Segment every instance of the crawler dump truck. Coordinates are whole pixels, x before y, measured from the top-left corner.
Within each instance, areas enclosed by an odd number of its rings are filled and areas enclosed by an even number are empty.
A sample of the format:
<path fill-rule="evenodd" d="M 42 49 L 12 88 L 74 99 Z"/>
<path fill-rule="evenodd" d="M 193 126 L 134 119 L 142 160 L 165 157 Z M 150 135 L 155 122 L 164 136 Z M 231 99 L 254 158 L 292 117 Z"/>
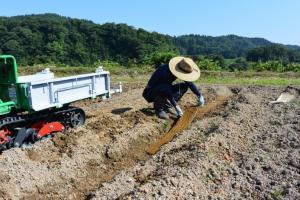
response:
<path fill-rule="evenodd" d="M 110 83 L 109 72 L 105 71 L 101 68 L 97 69 L 95 73 L 86 74 L 60 78 L 55 78 L 53 73 L 46 69 L 33 75 L 23 76 L 18 76 L 16 59 L 10 55 L 0 55 L 0 151 L 14 147 L 19 147 L 24 144 L 31 143 L 44 137 L 52 134 L 56 132 L 62 132 L 67 129 L 79 127 L 85 123 L 85 112 L 80 108 L 70 106 L 70 103 L 83 99 L 100 97 L 107 98 L 114 92 L 121 92 L 121 85 L 120 89 L 110 90 Z"/>

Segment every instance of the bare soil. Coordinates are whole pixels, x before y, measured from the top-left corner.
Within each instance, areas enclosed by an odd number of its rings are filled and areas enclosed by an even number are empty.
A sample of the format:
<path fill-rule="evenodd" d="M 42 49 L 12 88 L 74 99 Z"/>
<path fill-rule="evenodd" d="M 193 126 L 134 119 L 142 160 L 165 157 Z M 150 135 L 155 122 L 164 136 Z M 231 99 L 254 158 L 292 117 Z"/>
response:
<path fill-rule="evenodd" d="M 206 86 L 201 89 L 209 102 L 221 95 L 231 93 L 232 97 L 227 102 L 217 109 L 194 120 L 190 127 L 177 136 L 170 142 L 161 147 L 157 154 L 150 156 L 146 153 L 146 149 L 156 141 L 163 137 L 164 133 L 168 131 L 174 123 L 174 117 L 167 121 L 161 120 L 155 116 L 151 105 L 144 101 L 141 96 L 143 85 L 127 85 L 123 93 L 114 95 L 110 100 L 86 100 L 74 104 L 84 109 L 87 115 L 86 125 L 75 130 L 71 130 L 64 134 L 56 134 L 53 138 L 40 141 L 29 147 L 12 149 L 4 152 L 0 157 L 0 199 L 300 199 L 300 111 L 299 88 L 291 89 L 297 97 L 295 101 L 285 104 L 269 104 L 270 100 L 275 100 L 286 88 L 258 87 L 236 87 Z M 196 103 L 195 97 L 190 93 L 184 96 L 181 105 L 184 109 Z"/>

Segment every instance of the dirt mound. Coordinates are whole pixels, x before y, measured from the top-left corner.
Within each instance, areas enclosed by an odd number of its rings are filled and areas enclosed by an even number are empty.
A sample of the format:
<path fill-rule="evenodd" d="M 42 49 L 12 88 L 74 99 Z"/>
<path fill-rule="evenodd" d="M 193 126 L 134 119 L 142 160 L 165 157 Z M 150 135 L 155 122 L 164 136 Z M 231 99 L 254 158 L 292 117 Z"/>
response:
<path fill-rule="evenodd" d="M 221 199 L 243 198 L 252 199 L 267 199 L 278 198 L 295 199 L 299 198 L 300 174 L 299 159 L 300 106 L 299 99 L 289 104 L 278 104 L 270 105 L 268 102 L 277 98 L 285 88 L 246 87 L 248 88 L 204 87 L 203 91 L 208 101 L 214 100 L 218 95 L 231 93 L 235 96 L 219 109 L 194 122 L 190 128 L 179 135 L 171 142 L 162 147 L 160 151 L 152 157 L 147 155 L 145 151 L 149 145 L 161 138 L 163 133 L 169 130 L 174 121 L 164 121 L 156 118 L 150 105 L 145 102 L 141 96 L 142 91 L 141 87 L 134 87 L 126 86 L 124 94 L 116 95 L 110 100 L 100 100 L 82 101 L 75 104 L 85 110 L 88 118 L 85 126 L 75 130 L 71 130 L 64 134 L 57 134 L 54 138 L 41 141 L 30 147 L 12 149 L 4 152 L 0 161 L 0 199 L 116 199 L 140 198 L 149 199 L 164 198 Z M 190 92 L 183 99 L 180 105 L 184 108 L 195 104 L 196 100 Z"/>
<path fill-rule="evenodd" d="M 139 163 L 129 170 L 121 171 L 111 183 L 106 183 L 91 195 L 95 199 L 180 199 L 184 198 L 189 199 L 300 199 L 300 162 L 299 150 L 300 144 L 300 107 L 299 100 L 290 104 L 268 105 L 269 100 L 277 97 L 284 89 L 276 88 L 250 87 L 248 88 L 231 88 L 236 96 L 230 100 L 223 109 L 200 121 L 195 121 L 190 129 L 179 135 L 176 139 L 162 147 L 161 151 L 150 159 Z"/>
<path fill-rule="evenodd" d="M 85 198 L 88 192 L 100 186 L 101 183 L 108 181 L 119 171 L 129 168 L 140 160 L 147 159 L 145 151 L 147 145 L 159 137 L 165 126 L 164 121 L 156 118 L 150 105 L 141 98 L 142 89 L 138 89 L 127 87 L 125 92 L 108 100 L 90 100 L 78 102 L 75 106 L 80 106 L 86 111 L 87 119 L 86 125 L 75 130 L 70 130 L 64 134 L 57 134 L 51 139 L 46 139 L 35 144 L 31 147 L 8 150 L 4 152 L 0 161 L 0 173 L 3 181 L 0 182 L 0 198 L 14 199 L 18 199 L 22 198 L 27 199 L 53 199 L 70 198 L 81 199 Z"/>

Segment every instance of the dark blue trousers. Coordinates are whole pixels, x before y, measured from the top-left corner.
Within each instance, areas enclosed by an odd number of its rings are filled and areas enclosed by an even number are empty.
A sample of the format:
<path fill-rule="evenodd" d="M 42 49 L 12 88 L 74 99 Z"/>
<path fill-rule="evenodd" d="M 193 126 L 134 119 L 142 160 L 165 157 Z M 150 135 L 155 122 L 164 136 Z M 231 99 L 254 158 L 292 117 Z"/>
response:
<path fill-rule="evenodd" d="M 143 93 L 143 97 L 150 103 L 151 102 L 157 103 L 159 108 L 160 107 L 165 106 L 162 104 L 167 104 L 168 102 L 167 100 L 174 106 L 182 97 L 187 91 L 189 87 L 189 83 L 187 82 L 182 82 L 184 83 L 173 84 L 175 85 L 165 84 L 161 84 L 154 87 L 146 87 Z"/>

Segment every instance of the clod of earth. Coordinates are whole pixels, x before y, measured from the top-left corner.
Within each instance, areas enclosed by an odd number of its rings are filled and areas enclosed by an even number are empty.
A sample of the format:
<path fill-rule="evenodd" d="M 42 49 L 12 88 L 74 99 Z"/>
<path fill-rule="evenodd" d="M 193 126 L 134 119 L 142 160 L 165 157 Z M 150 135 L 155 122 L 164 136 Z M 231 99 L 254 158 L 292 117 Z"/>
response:
<path fill-rule="evenodd" d="M 284 92 L 282 92 L 278 98 L 274 101 L 270 101 L 271 104 L 278 103 L 288 103 L 296 99 L 296 98 L 299 94 L 300 93 L 299 89 L 291 87 L 287 87 Z"/>

